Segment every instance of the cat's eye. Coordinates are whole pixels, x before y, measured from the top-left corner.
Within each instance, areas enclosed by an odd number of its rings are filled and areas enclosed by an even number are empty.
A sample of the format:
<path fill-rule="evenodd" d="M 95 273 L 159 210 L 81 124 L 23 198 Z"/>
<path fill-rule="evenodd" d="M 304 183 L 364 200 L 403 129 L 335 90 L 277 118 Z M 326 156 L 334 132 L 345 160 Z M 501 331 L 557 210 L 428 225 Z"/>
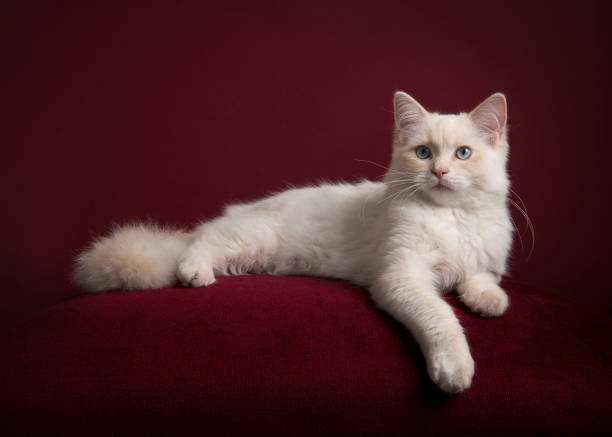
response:
<path fill-rule="evenodd" d="M 416 154 L 418 158 L 422 159 L 426 159 L 430 157 L 431 156 L 431 152 L 430 149 L 424 146 L 420 146 L 416 148 Z"/>
<path fill-rule="evenodd" d="M 462 146 L 456 150 L 456 155 L 458 159 L 464 160 L 468 159 L 471 156 L 472 152 L 471 148 L 467 146 Z"/>

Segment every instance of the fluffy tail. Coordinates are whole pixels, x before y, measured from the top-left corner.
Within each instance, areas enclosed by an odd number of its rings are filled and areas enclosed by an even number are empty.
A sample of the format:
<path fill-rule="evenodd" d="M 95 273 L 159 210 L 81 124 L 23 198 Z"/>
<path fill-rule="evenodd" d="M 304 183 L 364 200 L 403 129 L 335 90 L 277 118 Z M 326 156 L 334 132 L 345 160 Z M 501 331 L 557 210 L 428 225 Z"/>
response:
<path fill-rule="evenodd" d="M 178 258 L 192 240 L 191 234 L 185 231 L 161 228 L 151 224 L 132 224 L 115 228 L 110 235 L 96 240 L 76 258 L 76 264 L 73 274 L 73 280 L 80 287 L 88 292 L 97 293 L 113 290 L 151 289 L 171 286 L 176 283 L 176 270 Z"/>

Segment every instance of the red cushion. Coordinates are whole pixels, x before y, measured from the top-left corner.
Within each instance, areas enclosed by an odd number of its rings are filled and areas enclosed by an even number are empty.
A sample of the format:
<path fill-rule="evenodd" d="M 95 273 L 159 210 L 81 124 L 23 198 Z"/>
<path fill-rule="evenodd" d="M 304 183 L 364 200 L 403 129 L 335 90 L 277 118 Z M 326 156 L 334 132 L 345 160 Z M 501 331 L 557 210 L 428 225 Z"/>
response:
<path fill-rule="evenodd" d="M 612 357 L 606 336 L 610 328 L 609 319 L 557 299 L 547 291 L 507 281 L 511 304 L 507 313 L 499 319 L 485 319 L 469 314 L 452 295 L 448 297 L 467 333 L 478 368 L 471 388 L 457 396 L 443 395 L 428 380 L 422 356 L 406 329 L 376 309 L 364 290 L 344 282 L 312 278 L 247 276 L 221 278 L 217 284 L 205 289 L 171 289 L 81 297 L 58 304 L 34 316 L 9 333 L 1 353 L 0 410 L 9 416 L 2 423 L 18 425 L 19 434 L 72 435 L 106 434 L 133 435 L 237 434 L 310 435 L 403 435 L 426 432 L 443 433 L 583 432 L 607 429 L 612 388 L 609 367 Z"/>

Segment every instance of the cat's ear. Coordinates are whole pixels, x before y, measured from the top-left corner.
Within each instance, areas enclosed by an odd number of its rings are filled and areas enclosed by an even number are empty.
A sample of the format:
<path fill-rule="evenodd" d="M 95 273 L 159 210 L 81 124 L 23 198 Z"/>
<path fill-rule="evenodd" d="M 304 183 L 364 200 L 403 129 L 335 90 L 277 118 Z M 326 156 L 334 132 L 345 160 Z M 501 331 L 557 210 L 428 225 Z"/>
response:
<path fill-rule="evenodd" d="M 394 114 L 395 124 L 398 130 L 401 132 L 407 133 L 427 115 L 427 111 L 413 98 L 409 95 L 400 91 L 396 91 L 394 95 Z"/>
<path fill-rule="evenodd" d="M 486 99 L 471 112 L 469 116 L 481 133 L 487 138 L 490 145 L 494 146 L 502 139 L 507 120 L 507 103 L 504 94 L 497 92 Z"/>

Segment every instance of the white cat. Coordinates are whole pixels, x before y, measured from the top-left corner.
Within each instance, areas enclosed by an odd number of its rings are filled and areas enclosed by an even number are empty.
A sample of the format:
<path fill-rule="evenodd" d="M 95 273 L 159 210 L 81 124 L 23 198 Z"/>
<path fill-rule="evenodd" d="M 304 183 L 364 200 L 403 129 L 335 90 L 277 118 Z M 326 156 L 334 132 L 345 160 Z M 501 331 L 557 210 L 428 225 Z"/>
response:
<path fill-rule="evenodd" d="M 508 307 L 508 297 L 498 284 L 506 268 L 506 261 L 512 241 L 512 226 L 507 204 L 509 185 L 506 169 L 508 146 L 506 135 L 507 110 L 505 96 L 494 93 L 469 114 L 443 115 L 428 112 L 412 97 L 399 91 L 394 94 L 395 124 L 392 160 L 383 182 L 363 182 L 356 184 L 331 184 L 288 190 L 254 202 L 228 206 L 222 216 L 201 224 L 191 231 L 162 229 L 151 225 L 135 224 L 116 229 L 111 235 L 95 242 L 77 258 L 74 279 L 86 291 L 99 292 L 115 289 L 149 289 L 174 285 L 178 279 L 184 286 L 199 287 L 214 284 L 216 275 L 255 273 L 279 275 L 295 274 L 342 278 L 367 287 L 377 305 L 392 315 L 410 330 L 424 353 L 431 379 L 445 392 L 459 392 L 469 387 L 474 373 L 474 365 L 464 333 L 453 311 L 441 297 L 441 293 L 456 289 L 462 301 L 473 311 L 484 316 L 500 316 Z"/>

